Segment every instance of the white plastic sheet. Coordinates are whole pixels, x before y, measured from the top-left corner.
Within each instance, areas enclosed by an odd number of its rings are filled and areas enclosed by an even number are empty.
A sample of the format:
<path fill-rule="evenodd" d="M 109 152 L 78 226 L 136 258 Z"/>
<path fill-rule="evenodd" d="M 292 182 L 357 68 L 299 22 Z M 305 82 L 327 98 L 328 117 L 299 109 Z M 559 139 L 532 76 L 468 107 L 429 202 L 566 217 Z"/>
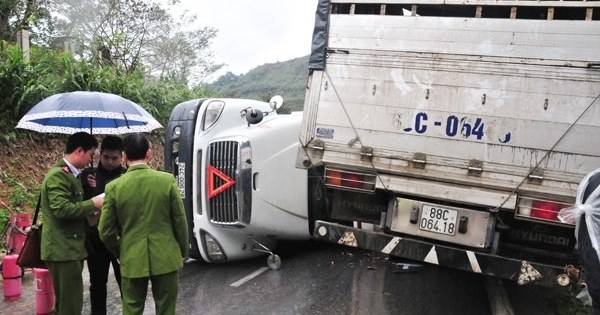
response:
<path fill-rule="evenodd" d="M 567 208 L 560 210 L 558 217 L 562 222 L 576 224 L 575 233 L 576 238 L 578 234 L 581 214 L 585 215 L 587 229 L 590 236 L 591 243 L 597 254 L 600 261 L 600 249 L 599 245 L 600 227 L 600 185 L 596 187 L 588 197 L 585 203 L 582 202 L 584 194 L 589 183 L 590 178 L 600 172 L 600 168 L 599 168 L 586 175 L 580 183 L 578 187 L 575 204 Z"/>

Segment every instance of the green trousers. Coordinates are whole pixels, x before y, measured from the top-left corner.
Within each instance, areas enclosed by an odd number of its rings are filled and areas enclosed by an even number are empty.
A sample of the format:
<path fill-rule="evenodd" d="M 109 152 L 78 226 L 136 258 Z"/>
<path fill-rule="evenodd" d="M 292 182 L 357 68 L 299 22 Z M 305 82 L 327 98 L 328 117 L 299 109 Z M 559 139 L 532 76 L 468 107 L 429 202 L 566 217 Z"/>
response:
<path fill-rule="evenodd" d="M 170 273 L 165 274 L 139 278 L 130 278 L 122 277 L 121 282 L 123 304 L 122 315 L 142 315 L 144 310 L 146 297 L 148 289 L 148 280 L 151 284 L 153 297 L 155 302 L 156 311 L 155 315 L 175 315 L 176 305 L 178 290 L 178 270 Z"/>
<path fill-rule="evenodd" d="M 83 281 L 82 277 L 83 261 L 66 261 L 62 262 L 50 261 L 45 261 L 46 265 L 49 271 L 53 286 L 55 297 L 55 303 L 52 310 L 55 315 L 81 315 L 83 306 Z"/>

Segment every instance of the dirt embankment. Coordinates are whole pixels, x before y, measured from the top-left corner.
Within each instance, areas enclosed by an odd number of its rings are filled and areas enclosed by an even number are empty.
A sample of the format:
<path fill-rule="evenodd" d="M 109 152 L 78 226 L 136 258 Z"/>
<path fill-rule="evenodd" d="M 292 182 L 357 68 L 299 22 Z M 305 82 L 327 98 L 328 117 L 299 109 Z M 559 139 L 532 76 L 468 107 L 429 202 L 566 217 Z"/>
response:
<path fill-rule="evenodd" d="M 21 133 L 15 138 L 9 139 L 9 145 L 5 139 L 0 139 L 0 201 L 5 202 L 11 209 L 20 208 L 32 212 L 31 202 L 21 206 L 13 204 L 26 192 L 32 194 L 37 192 L 47 170 L 51 167 L 63 156 L 65 145 L 68 135 L 44 135 L 33 133 Z M 162 141 L 159 136 L 151 135 L 153 157 L 149 164 L 155 169 L 164 169 L 164 152 Z M 97 151 L 93 161 L 96 165 L 100 158 Z M 98 141 L 101 142 L 102 136 L 97 136 Z"/>

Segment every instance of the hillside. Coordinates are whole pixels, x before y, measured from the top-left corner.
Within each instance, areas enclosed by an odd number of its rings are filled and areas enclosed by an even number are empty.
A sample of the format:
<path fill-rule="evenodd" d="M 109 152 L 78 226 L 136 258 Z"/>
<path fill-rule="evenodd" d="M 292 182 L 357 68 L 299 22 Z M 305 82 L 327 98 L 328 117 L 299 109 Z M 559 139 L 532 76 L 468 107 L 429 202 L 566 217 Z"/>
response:
<path fill-rule="evenodd" d="M 306 82 L 308 75 L 308 65 L 309 55 L 283 62 L 280 62 L 259 66 L 242 75 L 237 76 L 230 72 L 218 78 L 210 87 L 222 97 L 243 98 L 247 98 L 268 101 L 273 95 L 281 95 L 284 100 L 284 104 L 280 112 L 285 113 L 302 110 L 303 106 Z"/>

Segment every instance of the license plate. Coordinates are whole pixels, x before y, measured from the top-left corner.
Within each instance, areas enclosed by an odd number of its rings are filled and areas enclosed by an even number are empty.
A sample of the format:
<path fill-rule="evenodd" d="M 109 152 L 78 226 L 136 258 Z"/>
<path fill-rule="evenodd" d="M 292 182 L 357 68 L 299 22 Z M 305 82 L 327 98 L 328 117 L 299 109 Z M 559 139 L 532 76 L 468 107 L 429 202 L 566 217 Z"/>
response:
<path fill-rule="evenodd" d="M 457 227 L 456 223 L 457 221 L 458 211 L 429 205 L 423 205 L 421 213 L 421 217 L 419 223 L 419 228 L 422 230 L 448 235 L 454 235 L 456 231 Z"/>

